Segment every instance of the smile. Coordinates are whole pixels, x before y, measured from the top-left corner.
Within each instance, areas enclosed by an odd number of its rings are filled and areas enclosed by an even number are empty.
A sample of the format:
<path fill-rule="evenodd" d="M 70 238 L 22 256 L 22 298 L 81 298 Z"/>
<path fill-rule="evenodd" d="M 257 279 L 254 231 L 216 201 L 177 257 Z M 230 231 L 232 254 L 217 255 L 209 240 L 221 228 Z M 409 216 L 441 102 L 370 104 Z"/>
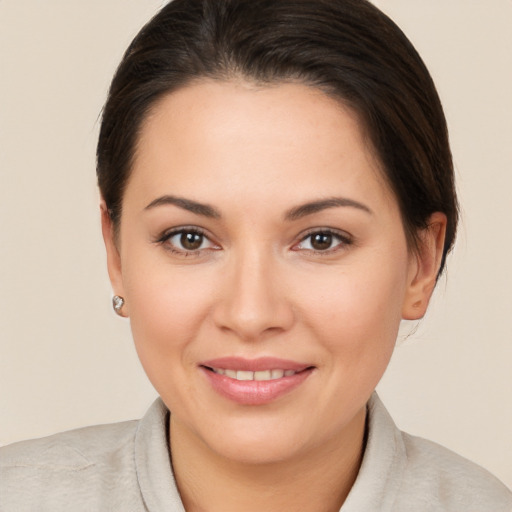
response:
<path fill-rule="evenodd" d="M 316 369 L 314 366 L 292 361 L 269 357 L 264 357 L 256 359 L 248 359 L 236 357 L 226 357 L 202 362 L 199 366 L 213 391 L 232 402 L 244 405 L 262 405 L 270 403 L 300 387 Z"/>
<path fill-rule="evenodd" d="M 238 370 L 219 368 L 210 368 L 210 370 L 217 374 L 226 376 L 239 381 L 266 381 L 280 379 L 284 377 L 290 377 L 299 372 L 292 370 L 276 369 L 272 369 L 257 371 Z"/>

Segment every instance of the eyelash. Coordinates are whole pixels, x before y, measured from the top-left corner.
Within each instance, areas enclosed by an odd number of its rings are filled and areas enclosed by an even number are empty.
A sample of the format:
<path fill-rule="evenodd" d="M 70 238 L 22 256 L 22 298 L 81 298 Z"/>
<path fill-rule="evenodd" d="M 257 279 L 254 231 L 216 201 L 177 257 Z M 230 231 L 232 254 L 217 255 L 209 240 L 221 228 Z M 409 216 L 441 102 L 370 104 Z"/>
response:
<path fill-rule="evenodd" d="M 164 232 L 155 242 L 165 246 L 166 250 L 170 251 L 171 253 L 186 257 L 191 256 L 198 256 L 204 251 L 219 250 L 205 232 L 199 227 L 181 227 Z M 322 256 L 326 255 L 330 255 L 353 244 L 353 239 L 346 233 L 326 228 L 322 229 L 315 229 L 310 231 L 303 236 L 300 241 L 292 246 L 292 250 L 297 251 L 301 250 L 299 246 L 309 239 L 316 235 L 324 235 L 332 237 L 333 241 L 337 239 L 338 243 L 334 247 L 330 247 L 324 250 L 304 248 L 302 250 Z M 214 247 L 200 248 L 191 250 L 176 248 L 176 244 L 171 244 L 169 240 L 178 235 L 198 235 L 202 237 L 201 246 L 206 240 Z"/>
<path fill-rule="evenodd" d="M 214 244 L 203 230 L 197 227 L 191 227 L 181 227 L 164 232 L 156 241 L 157 244 L 165 245 L 165 249 L 176 255 L 188 257 L 189 256 L 198 256 L 204 251 L 217 250 Z M 202 237 L 201 246 L 207 240 L 213 247 L 201 248 L 190 250 L 177 248 L 175 244 L 170 243 L 170 240 L 177 235 L 198 235 Z"/>
<path fill-rule="evenodd" d="M 314 249 L 315 248 L 307 249 L 301 249 L 306 251 L 317 255 L 324 256 L 330 255 L 346 248 L 354 243 L 353 239 L 347 233 L 334 230 L 328 228 L 320 229 L 322 228 L 312 230 L 305 234 L 298 243 L 293 246 L 292 250 L 301 250 L 299 249 L 293 249 L 316 235 L 326 235 L 332 237 L 333 241 L 337 240 L 337 242 L 334 246 L 324 250 Z"/>

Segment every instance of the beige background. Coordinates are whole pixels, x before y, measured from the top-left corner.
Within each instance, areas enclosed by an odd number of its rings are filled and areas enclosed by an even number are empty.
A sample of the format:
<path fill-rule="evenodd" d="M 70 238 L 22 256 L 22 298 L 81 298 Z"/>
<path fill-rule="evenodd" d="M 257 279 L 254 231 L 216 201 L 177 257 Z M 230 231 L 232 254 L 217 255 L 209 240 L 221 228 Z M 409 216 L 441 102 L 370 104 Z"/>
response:
<path fill-rule="evenodd" d="M 0 444 L 89 424 L 140 417 L 155 395 L 138 364 L 131 341 L 128 323 L 114 316 L 110 308 L 110 294 L 100 233 L 94 170 L 94 151 L 100 110 L 114 69 L 131 38 L 160 5 L 160 0 L 0 0 Z M 512 199 L 512 2 L 508 0 L 379 0 L 378 5 L 404 29 L 423 56 L 438 86 L 450 125 L 463 217 L 457 249 L 449 262 L 448 279 L 441 280 L 431 312 L 413 335 L 398 347 L 379 392 L 401 428 L 439 442 L 488 468 L 512 487 Z M 415 326 L 404 326 L 405 334 Z"/>

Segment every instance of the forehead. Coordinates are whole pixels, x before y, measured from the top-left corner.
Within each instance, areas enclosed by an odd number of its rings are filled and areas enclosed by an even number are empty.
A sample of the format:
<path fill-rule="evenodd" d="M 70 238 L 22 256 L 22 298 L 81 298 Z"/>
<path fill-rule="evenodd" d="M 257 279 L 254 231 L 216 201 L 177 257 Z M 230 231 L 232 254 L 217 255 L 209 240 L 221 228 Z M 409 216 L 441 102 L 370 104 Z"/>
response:
<path fill-rule="evenodd" d="M 260 192 L 270 200 L 285 187 L 290 200 L 309 200 L 308 195 L 326 196 L 332 194 L 332 187 L 339 185 L 341 194 L 344 187 L 356 194 L 355 185 L 359 184 L 358 194 L 389 196 L 390 192 L 377 161 L 356 114 L 348 108 L 319 90 L 302 84 L 288 83 L 261 87 L 245 82 L 225 82 L 209 80 L 190 85 L 167 95 L 157 102 L 143 123 L 137 147 L 131 180 L 139 191 L 149 195 L 159 193 L 190 193 L 191 187 L 196 195 L 211 194 L 221 185 L 230 189 L 233 193 Z M 269 189 L 269 183 L 274 183 L 275 189 Z"/>

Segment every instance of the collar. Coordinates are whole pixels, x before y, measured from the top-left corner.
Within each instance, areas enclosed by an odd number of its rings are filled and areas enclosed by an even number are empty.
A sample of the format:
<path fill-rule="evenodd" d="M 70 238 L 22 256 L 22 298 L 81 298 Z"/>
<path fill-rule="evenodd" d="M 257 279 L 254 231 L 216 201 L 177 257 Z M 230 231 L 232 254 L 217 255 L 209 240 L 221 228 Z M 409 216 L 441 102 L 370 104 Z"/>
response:
<path fill-rule="evenodd" d="M 406 462 L 405 447 L 400 433 L 375 391 L 367 404 L 368 418 L 368 436 L 361 466 L 355 482 L 340 512 L 373 512 L 377 510 L 384 512 L 391 511 L 399 489 Z M 175 481 L 170 460 L 167 437 L 169 412 L 159 397 L 152 405 L 139 423 L 135 438 L 135 450 L 134 454 L 137 476 L 142 496 L 148 512 L 185 512 Z"/>
<path fill-rule="evenodd" d="M 399 491 L 406 464 L 407 457 L 402 436 L 377 394 L 374 391 L 367 405 L 368 438 L 361 466 L 355 482 L 340 511 L 341 512 L 387 512 L 391 511 Z"/>

